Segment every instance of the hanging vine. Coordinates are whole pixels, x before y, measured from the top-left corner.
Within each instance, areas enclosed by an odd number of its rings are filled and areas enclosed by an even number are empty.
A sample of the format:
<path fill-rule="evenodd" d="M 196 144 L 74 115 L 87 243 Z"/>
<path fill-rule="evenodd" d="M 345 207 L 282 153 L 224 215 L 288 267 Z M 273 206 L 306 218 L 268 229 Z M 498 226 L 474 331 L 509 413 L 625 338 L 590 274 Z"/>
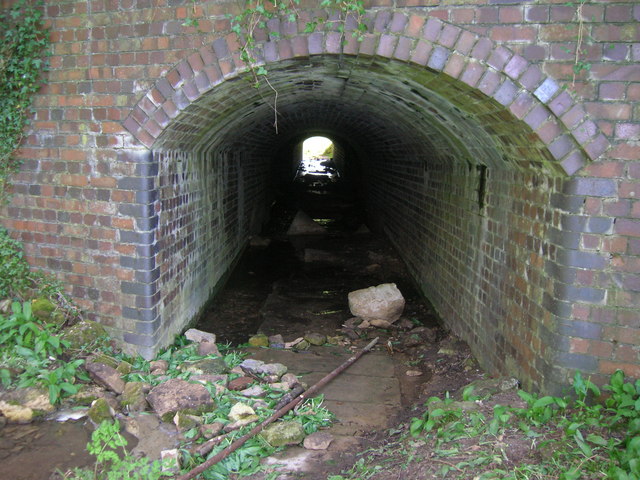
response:
<path fill-rule="evenodd" d="M 25 128 L 29 123 L 33 95 L 42 85 L 42 74 L 46 69 L 47 65 L 43 58 L 49 45 L 48 31 L 45 27 L 41 7 L 45 3 L 41 1 L 17 0 L 12 6 L 0 13 L 0 145 L 0 199 L 7 201 L 7 188 L 10 176 L 20 168 L 20 161 L 13 156 L 23 137 Z"/>
<path fill-rule="evenodd" d="M 237 36 L 240 46 L 240 58 L 250 71 L 252 76 L 251 81 L 254 88 L 259 88 L 263 82 L 272 90 L 274 97 L 271 107 L 274 111 L 274 126 L 277 132 L 277 109 L 278 93 L 269 80 L 267 67 L 260 63 L 256 55 L 256 30 L 266 30 L 268 21 L 275 18 L 290 22 L 297 22 L 300 18 L 299 9 L 300 0 L 241 0 L 244 8 L 238 15 L 228 15 L 232 32 Z M 325 11 L 326 15 L 317 17 L 305 23 L 304 33 L 313 33 L 322 25 L 340 33 L 343 46 L 346 42 L 346 35 L 349 34 L 358 41 L 362 41 L 367 30 L 367 26 L 364 19 L 366 13 L 363 0 L 322 0 L 318 6 Z M 192 0 L 194 7 L 191 14 L 184 23 L 185 26 L 199 27 L 199 21 L 196 15 L 195 0 Z M 271 39 L 279 38 L 280 32 L 272 31 L 268 33 Z M 348 33 L 346 24 L 350 18 L 354 26 Z"/>

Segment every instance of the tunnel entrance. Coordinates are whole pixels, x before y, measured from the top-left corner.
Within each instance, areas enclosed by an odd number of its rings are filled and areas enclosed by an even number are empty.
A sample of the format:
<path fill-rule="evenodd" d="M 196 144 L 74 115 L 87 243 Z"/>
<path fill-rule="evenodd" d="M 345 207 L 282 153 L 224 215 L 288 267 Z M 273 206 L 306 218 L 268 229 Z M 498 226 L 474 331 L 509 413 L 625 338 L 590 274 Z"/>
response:
<path fill-rule="evenodd" d="M 157 267 L 157 287 L 138 302 L 149 305 L 149 322 L 139 326 L 167 343 L 189 320 L 200 315 L 205 304 L 223 285 L 251 237 L 269 225 L 272 206 L 287 195 L 301 202 L 313 192 L 292 181 L 298 173 L 304 140 L 312 136 L 331 138 L 340 205 L 355 204 L 358 220 L 374 232 L 386 237 L 399 254 L 420 294 L 425 295 L 450 329 L 468 342 L 475 353 L 483 352 L 483 367 L 490 372 L 515 374 L 527 389 L 550 390 L 565 383 L 569 371 L 562 363 L 565 338 L 555 323 L 569 314 L 564 270 L 576 255 L 563 249 L 577 249 L 563 233 L 562 215 L 571 207 L 563 196 L 565 179 L 586 161 L 575 139 L 545 105 L 559 90 L 552 80 L 541 77 L 535 88 L 515 81 L 522 73 L 518 57 L 502 49 L 500 62 L 470 46 L 492 47 L 475 36 L 464 56 L 420 37 L 409 40 L 414 49 L 402 60 L 378 38 L 378 50 L 365 53 L 330 52 L 328 42 L 312 54 L 286 49 L 294 43 L 267 42 L 270 88 L 249 89 L 241 72 L 223 74 L 223 65 L 234 58 L 223 38 L 194 60 L 184 61 L 150 94 L 162 99 L 156 115 L 146 103 L 140 106 L 159 119 L 135 134 L 154 148 L 150 169 L 157 172 L 157 216 L 157 241 L 153 255 Z M 325 213 L 309 214 L 313 219 L 331 218 Z M 335 213 L 327 201 L 316 204 Z M 147 341 L 131 334 L 131 343 Z M 277 104 L 268 96 L 277 90 Z"/>

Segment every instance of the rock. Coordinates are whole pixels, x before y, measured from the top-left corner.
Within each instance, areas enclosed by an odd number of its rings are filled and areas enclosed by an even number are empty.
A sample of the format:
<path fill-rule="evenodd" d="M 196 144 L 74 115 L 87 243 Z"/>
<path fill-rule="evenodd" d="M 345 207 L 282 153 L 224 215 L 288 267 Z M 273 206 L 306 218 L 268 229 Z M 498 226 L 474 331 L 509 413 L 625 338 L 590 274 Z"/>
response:
<path fill-rule="evenodd" d="M 253 378 L 244 376 L 246 377 L 240 377 L 230 381 L 227 386 L 228 389 L 234 391 L 238 391 L 246 389 L 250 385 L 255 381 Z"/>
<path fill-rule="evenodd" d="M 392 324 L 386 320 L 376 319 L 369 321 L 370 325 L 371 325 L 375 327 L 384 329 L 389 328 Z"/>
<path fill-rule="evenodd" d="M 192 342 L 200 343 L 205 342 L 216 343 L 216 335 L 212 333 L 206 332 L 192 328 L 187 330 L 184 334 L 187 339 Z"/>
<path fill-rule="evenodd" d="M 102 363 L 95 363 L 91 362 L 86 364 L 85 367 L 93 381 L 109 390 L 119 394 L 123 393 L 125 384 L 116 369 Z"/>
<path fill-rule="evenodd" d="M 298 343 L 297 344 L 295 348 L 298 350 L 307 350 L 310 346 L 309 342 L 305 340 L 303 340 Z"/>
<path fill-rule="evenodd" d="M 358 235 L 370 234 L 371 232 L 370 230 L 365 224 L 361 224 L 357 230 L 354 233 Z"/>
<path fill-rule="evenodd" d="M 293 386 L 301 384 L 300 383 L 300 382 L 296 375 L 292 373 L 287 373 L 281 377 L 280 381 L 289 385 L 289 389 L 293 388 Z"/>
<path fill-rule="evenodd" d="M 312 450 L 327 450 L 334 439 L 334 436 L 326 432 L 316 432 L 311 434 L 304 439 L 303 445 L 305 449 Z"/>
<path fill-rule="evenodd" d="M 252 407 L 242 403 L 236 403 L 231 409 L 229 415 L 231 422 L 224 427 L 224 431 L 229 432 L 240 428 L 251 423 L 258 421 L 259 419 Z"/>
<path fill-rule="evenodd" d="M 33 420 L 34 416 L 34 412 L 31 408 L 20 405 L 16 405 L 10 404 L 4 401 L 0 401 L 0 413 L 2 417 L 6 418 L 7 423 L 14 424 L 24 424 L 29 423 Z"/>
<path fill-rule="evenodd" d="M 289 349 L 290 348 L 296 347 L 299 343 L 303 341 L 305 339 L 302 337 L 300 337 L 290 342 L 285 342 L 285 348 Z"/>
<path fill-rule="evenodd" d="M 285 374 L 287 373 L 288 369 L 286 366 L 280 363 L 273 363 L 269 364 L 265 364 L 259 367 L 258 372 L 267 375 L 276 377 L 276 381 Z"/>
<path fill-rule="evenodd" d="M 297 213 L 289 227 L 287 234 L 291 236 L 300 235 L 316 235 L 320 234 L 323 235 L 327 233 L 326 228 L 316 222 L 304 212 L 300 210 Z"/>
<path fill-rule="evenodd" d="M 151 361 L 150 364 L 150 370 L 152 374 L 157 375 L 162 375 L 166 373 L 168 369 L 168 362 L 165 360 L 157 360 L 155 361 Z"/>
<path fill-rule="evenodd" d="M 115 369 L 120 365 L 120 361 L 110 356 L 103 353 L 98 353 L 89 357 L 86 363 L 100 363 L 106 365 Z"/>
<path fill-rule="evenodd" d="M 190 378 L 191 381 L 196 381 L 204 385 L 208 384 L 212 384 L 220 382 L 226 383 L 229 375 L 223 374 L 203 374 L 201 375 L 192 375 Z"/>
<path fill-rule="evenodd" d="M 418 370 L 409 370 L 405 372 L 406 377 L 407 376 L 412 377 L 422 376 L 423 374 L 423 372 Z"/>
<path fill-rule="evenodd" d="M 269 347 L 272 348 L 276 348 L 280 349 L 285 347 L 285 343 L 282 335 L 278 334 L 276 335 L 270 336 L 268 337 L 269 343 Z"/>
<path fill-rule="evenodd" d="M 0 313 L 3 314 L 7 314 L 11 312 L 11 308 L 12 306 L 13 300 L 9 298 L 0 301 Z"/>
<path fill-rule="evenodd" d="M 454 338 L 450 338 L 441 342 L 440 347 L 437 353 L 443 355 L 452 356 L 465 351 L 469 348 L 468 347 L 465 342 L 458 340 Z"/>
<path fill-rule="evenodd" d="M 255 412 L 252 407 L 243 403 L 235 403 L 231 408 L 228 417 L 231 421 L 236 421 L 252 416 L 256 416 Z"/>
<path fill-rule="evenodd" d="M 96 385 L 82 385 L 81 389 L 75 394 L 69 398 L 76 404 L 83 405 L 89 405 L 95 400 L 104 396 L 105 391 L 103 388 Z"/>
<path fill-rule="evenodd" d="M 198 348 L 198 355 L 203 356 L 210 356 L 221 357 L 221 354 L 216 344 L 216 343 L 206 341 L 199 343 Z"/>
<path fill-rule="evenodd" d="M 65 422 L 71 420 L 75 421 L 85 417 L 88 415 L 88 408 L 69 408 L 57 411 L 47 418 L 47 420 L 53 420 L 59 422 Z"/>
<path fill-rule="evenodd" d="M 239 392 L 241 396 L 250 397 L 263 397 L 267 394 L 264 388 L 258 385 L 254 386 L 246 389 Z"/>
<path fill-rule="evenodd" d="M 200 433 L 204 438 L 209 439 L 214 437 L 220 434 L 223 430 L 224 424 L 220 422 L 213 422 L 215 423 L 200 425 Z"/>
<path fill-rule="evenodd" d="M 264 440 L 272 446 L 277 447 L 289 445 L 295 445 L 301 443 L 305 437 L 304 429 L 301 423 L 296 421 L 284 421 L 272 424 L 265 428 L 261 434 Z"/>
<path fill-rule="evenodd" d="M 132 365 L 128 362 L 124 361 L 121 361 L 118 365 L 116 369 L 117 372 L 122 375 L 126 375 L 132 372 Z"/>
<path fill-rule="evenodd" d="M 348 296 L 349 307 L 352 314 L 367 321 L 378 320 L 385 320 L 392 323 L 399 319 L 405 306 L 405 301 L 401 293 L 393 282 L 350 292 Z"/>
<path fill-rule="evenodd" d="M 175 378 L 167 381 L 153 388 L 147 397 L 147 400 L 153 409 L 165 422 L 169 422 L 178 411 L 184 411 L 185 413 L 200 414 L 206 412 L 213 411 L 216 407 L 216 405 L 207 389 L 203 385 L 191 383 L 181 379 Z"/>
<path fill-rule="evenodd" d="M 269 345 L 269 340 L 267 336 L 263 334 L 257 334 L 249 338 L 248 342 L 250 346 L 257 347 L 268 347 Z"/>
<path fill-rule="evenodd" d="M 64 314 L 56 315 L 55 312 L 57 308 L 55 304 L 48 299 L 40 297 L 32 300 L 31 304 L 33 316 L 46 323 L 54 323 L 60 326 L 65 322 Z"/>
<path fill-rule="evenodd" d="M 78 350 L 89 345 L 102 345 L 107 346 L 109 342 L 109 337 L 105 328 L 100 324 L 96 322 L 88 320 L 82 320 L 72 326 L 63 330 L 61 335 L 62 339 L 68 341 L 69 345 L 68 349 L 73 350 Z"/>
<path fill-rule="evenodd" d="M 216 374 L 224 374 L 228 372 L 228 368 L 223 358 L 207 358 L 205 359 L 183 363 L 178 367 L 182 371 L 200 375 L 209 374 L 207 375 Z"/>
<path fill-rule="evenodd" d="M 128 412 L 141 412 L 146 410 L 148 406 L 144 390 L 144 384 L 141 382 L 129 382 L 125 384 L 120 401 L 121 408 Z"/>
<path fill-rule="evenodd" d="M 180 471 L 180 454 L 178 449 L 170 449 L 168 450 L 162 450 L 161 455 L 162 471 L 167 473 L 178 474 Z"/>
<path fill-rule="evenodd" d="M 179 432 L 184 432 L 192 429 L 198 427 L 202 423 L 199 417 L 180 412 L 177 412 L 173 418 L 173 422 Z"/>
<path fill-rule="evenodd" d="M 317 333 L 307 333 L 309 334 L 305 334 L 304 338 L 310 345 L 321 346 L 325 344 L 327 339 L 325 335 Z"/>
<path fill-rule="evenodd" d="M 109 404 L 105 398 L 99 398 L 94 401 L 88 411 L 88 415 L 94 424 L 98 425 L 105 421 L 109 421 L 113 419 L 115 412 L 113 408 Z"/>
<path fill-rule="evenodd" d="M 260 360 L 250 359 L 246 359 L 238 365 L 243 371 L 247 371 L 254 374 L 258 374 L 261 367 L 266 363 Z"/>
<path fill-rule="evenodd" d="M 408 331 L 409 335 L 416 335 L 425 343 L 434 344 L 437 340 L 438 332 L 437 328 L 417 327 Z"/>

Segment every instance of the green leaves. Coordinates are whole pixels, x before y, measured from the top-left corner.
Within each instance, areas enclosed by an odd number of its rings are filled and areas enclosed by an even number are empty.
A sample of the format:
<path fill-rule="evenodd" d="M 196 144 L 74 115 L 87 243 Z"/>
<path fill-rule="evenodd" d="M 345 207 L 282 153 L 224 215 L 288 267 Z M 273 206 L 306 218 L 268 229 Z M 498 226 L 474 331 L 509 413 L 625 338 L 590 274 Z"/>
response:
<path fill-rule="evenodd" d="M 27 124 L 33 95 L 40 87 L 43 73 L 46 69 L 46 64 L 42 59 L 49 44 L 48 31 L 44 26 L 41 10 L 38 8 L 43 2 L 30 2 L 26 0 L 17 0 L 10 8 L 0 13 L 0 198 L 6 200 L 7 194 L 5 188 L 9 176 L 19 168 L 19 162 L 11 157 L 21 141 L 23 129 Z"/>

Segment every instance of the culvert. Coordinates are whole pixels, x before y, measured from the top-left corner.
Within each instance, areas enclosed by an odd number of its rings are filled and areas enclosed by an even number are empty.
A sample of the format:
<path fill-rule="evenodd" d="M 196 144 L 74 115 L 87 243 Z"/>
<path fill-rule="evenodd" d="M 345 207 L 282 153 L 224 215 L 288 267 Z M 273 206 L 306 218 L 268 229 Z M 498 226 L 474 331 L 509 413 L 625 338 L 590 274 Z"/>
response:
<path fill-rule="evenodd" d="M 331 138 L 344 156 L 344 169 L 371 228 L 384 234 L 399 251 L 417 284 L 455 333 L 467 340 L 487 371 L 512 373 L 530 388 L 554 388 L 555 327 L 544 320 L 556 315 L 557 295 L 553 281 L 556 252 L 548 238 L 557 234 L 558 200 L 569 163 L 579 155 L 569 135 L 561 135 L 551 148 L 531 128 L 548 121 L 551 129 L 561 129 L 547 113 L 519 106 L 534 99 L 506 77 L 490 70 L 479 75 L 476 87 L 437 70 L 387 58 L 327 54 L 283 59 L 269 65 L 268 83 L 253 89 L 248 73 L 224 80 L 218 63 L 209 72 L 202 64 L 204 56 L 181 63 L 144 98 L 156 96 L 160 107 L 144 104 L 146 121 L 127 124 L 152 150 L 147 166 L 156 177 L 158 237 L 154 247 L 156 290 L 141 295 L 151 308 L 131 312 L 138 321 L 135 333 L 125 334 L 125 341 L 148 350 L 165 343 L 200 311 L 222 283 L 251 235 L 261 231 L 278 187 L 291 181 L 301 140 L 315 134 Z M 445 66 L 438 46 L 427 62 Z M 212 50 L 226 50 L 214 42 Z"/>

